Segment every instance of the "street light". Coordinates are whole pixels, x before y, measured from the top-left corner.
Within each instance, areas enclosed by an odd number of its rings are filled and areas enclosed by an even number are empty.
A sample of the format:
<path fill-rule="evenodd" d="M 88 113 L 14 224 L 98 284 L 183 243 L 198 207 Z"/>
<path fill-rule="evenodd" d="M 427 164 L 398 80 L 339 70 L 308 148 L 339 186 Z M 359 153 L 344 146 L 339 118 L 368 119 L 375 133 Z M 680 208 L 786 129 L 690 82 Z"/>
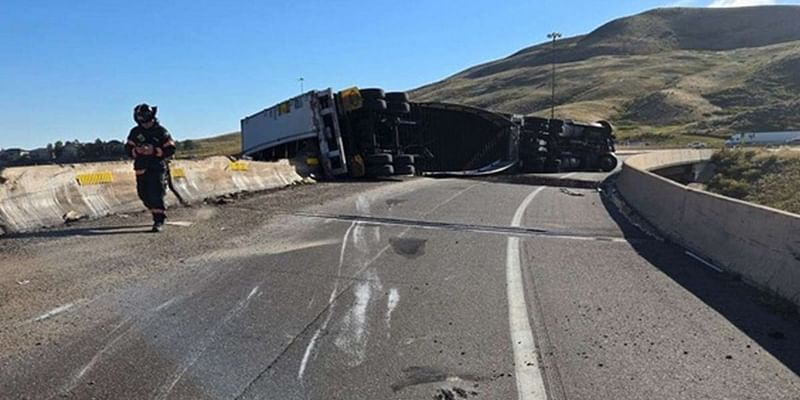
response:
<path fill-rule="evenodd" d="M 555 50 L 556 40 L 562 37 L 561 33 L 555 32 L 547 34 L 547 38 L 552 39 L 551 62 L 552 60 L 551 87 L 552 91 L 551 98 L 551 119 L 554 119 L 555 99 L 555 66 L 556 62 L 555 57 Z"/>
<path fill-rule="evenodd" d="M 300 93 L 302 94 L 304 92 L 304 88 L 303 86 L 304 82 L 304 78 L 302 77 L 301 76 L 298 80 L 300 83 Z"/>

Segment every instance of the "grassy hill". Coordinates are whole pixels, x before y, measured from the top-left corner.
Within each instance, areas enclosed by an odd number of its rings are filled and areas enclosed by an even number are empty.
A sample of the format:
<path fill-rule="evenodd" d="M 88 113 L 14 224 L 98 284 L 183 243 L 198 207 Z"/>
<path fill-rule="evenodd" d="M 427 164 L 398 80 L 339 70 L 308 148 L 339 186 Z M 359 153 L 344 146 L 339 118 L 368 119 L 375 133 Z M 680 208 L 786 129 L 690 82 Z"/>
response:
<path fill-rule="evenodd" d="M 235 155 L 241 152 L 241 143 L 240 132 L 233 132 L 213 137 L 200 139 L 191 139 L 191 145 L 187 145 L 188 140 L 178 141 L 178 147 L 177 158 L 199 158 L 217 155 Z"/>
<path fill-rule="evenodd" d="M 412 101 L 443 101 L 460 103 L 520 114 L 549 116 L 550 98 L 550 64 L 553 59 L 557 62 L 556 117 L 590 121 L 607 118 L 617 125 L 619 137 L 674 144 L 701 140 L 717 144 L 732 132 L 749 130 L 800 129 L 800 53 L 800 6 L 767 6 L 739 8 L 675 8 L 659 9 L 612 21 L 585 35 L 560 40 L 554 52 L 548 42 L 524 49 L 505 58 L 470 68 L 443 80 L 411 91 Z"/>
<path fill-rule="evenodd" d="M 800 151 L 785 150 L 779 151 L 755 150 L 731 150 L 715 153 L 712 160 L 717 167 L 717 172 L 708 184 L 707 189 L 720 194 L 772 207 L 794 213 L 800 214 Z"/>

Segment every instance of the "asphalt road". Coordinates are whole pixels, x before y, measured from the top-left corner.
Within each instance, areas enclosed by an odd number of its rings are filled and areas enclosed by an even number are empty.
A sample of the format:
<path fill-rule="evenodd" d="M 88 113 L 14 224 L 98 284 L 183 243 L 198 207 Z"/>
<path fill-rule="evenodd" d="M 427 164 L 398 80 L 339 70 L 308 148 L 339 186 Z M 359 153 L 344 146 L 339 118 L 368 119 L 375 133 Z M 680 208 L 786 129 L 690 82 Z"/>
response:
<path fill-rule="evenodd" d="M 415 179 L 399 182 L 321 184 L 250 196 L 224 204 L 174 210 L 168 230 L 160 235 L 146 233 L 144 214 L 116 217 L 0 240 L 0 398 L 307 399 L 800 399 L 800 324 L 796 315 L 729 276 L 721 274 L 631 225 L 609 200 L 593 189 L 535 186 L 491 180 Z"/>

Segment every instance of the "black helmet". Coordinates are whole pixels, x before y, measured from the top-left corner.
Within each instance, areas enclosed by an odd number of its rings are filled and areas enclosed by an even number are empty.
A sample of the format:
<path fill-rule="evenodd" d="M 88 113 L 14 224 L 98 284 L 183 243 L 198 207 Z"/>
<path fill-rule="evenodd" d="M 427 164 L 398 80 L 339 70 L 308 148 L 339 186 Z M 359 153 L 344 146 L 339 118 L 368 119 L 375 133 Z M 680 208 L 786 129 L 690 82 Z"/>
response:
<path fill-rule="evenodd" d="M 154 120 L 156 116 L 157 110 L 157 106 L 151 106 L 145 103 L 135 106 L 133 115 L 134 119 L 137 123 L 145 123 Z"/>

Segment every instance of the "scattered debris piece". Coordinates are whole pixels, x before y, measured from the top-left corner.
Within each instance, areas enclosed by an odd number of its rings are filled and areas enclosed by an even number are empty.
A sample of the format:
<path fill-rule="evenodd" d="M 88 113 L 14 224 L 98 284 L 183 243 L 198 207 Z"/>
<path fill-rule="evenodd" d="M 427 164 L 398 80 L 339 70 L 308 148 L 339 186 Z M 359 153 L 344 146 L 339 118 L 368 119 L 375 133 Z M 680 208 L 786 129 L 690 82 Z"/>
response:
<path fill-rule="evenodd" d="M 560 187 L 560 192 L 561 192 L 568 195 L 573 196 L 579 197 L 583 197 L 585 195 L 582 193 L 576 192 L 571 190 L 567 188 L 562 187 L 561 189 Z"/>
<path fill-rule="evenodd" d="M 190 221 L 167 221 L 166 224 L 169 225 L 183 227 L 188 227 L 193 225 L 194 223 Z"/>
<path fill-rule="evenodd" d="M 18 283 L 16 284 L 21 285 L 26 285 L 30 283 L 30 280 L 21 280 L 16 282 Z"/>
<path fill-rule="evenodd" d="M 77 212 L 73 210 L 70 210 L 62 216 L 62 218 L 66 224 L 67 223 L 74 222 L 84 218 L 86 217 Z"/>

